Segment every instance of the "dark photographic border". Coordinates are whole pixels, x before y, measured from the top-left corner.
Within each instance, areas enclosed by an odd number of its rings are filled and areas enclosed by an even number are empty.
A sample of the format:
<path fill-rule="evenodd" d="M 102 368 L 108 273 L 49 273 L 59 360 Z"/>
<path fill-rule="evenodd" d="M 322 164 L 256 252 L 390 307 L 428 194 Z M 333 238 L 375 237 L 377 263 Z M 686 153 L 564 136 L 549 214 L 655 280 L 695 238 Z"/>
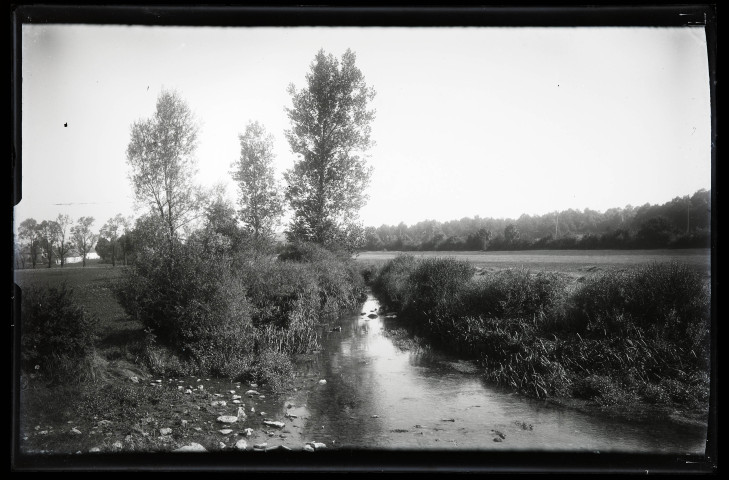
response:
<path fill-rule="evenodd" d="M 395 26 L 403 27 L 472 26 L 510 27 L 629 26 L 673 27 L 706 25 L 711 104 L 712 147 L 712 226 L 711 259 L 712 293 L 717 285 L 717 214 L 716 149 L 717 131 L 716 102 L 717 18 L 716 5 L 628 5 L 554 6 L 537 4 L 522 6 L 470 6 L 452 7 L 445 4 L 415 7 L 390 5 L 309 6 L 275 5 L 268 6 L 122 5 L 89 6 L 75 5 L 11 5 L 11 169 L 11 210 L 22 198 L 21 90 L 22 74 L 21 41 L 23 24 L 36 23 L 99 24 L 175 26 Z M 34 456 L 21 453 L 18 446 L 20 333 L 17 322 L 12 321 L 11 350 L 12 399 L 11 438 L 11 469 L 21 471 L 71 470 L 80 471 L 118 470 L 191 471 L 330 472 L 397 472 L 626 473 L 710 473 L 718 471 L 717 444 L 717 301 L 712 294 L 711 385 L 706 455 L 662 455 L 559 452 L 483 452 L 340 450 L 312 454 L 297 452 L 274 452 L 244 455 L 232 453 L 207 454 L 61 455 Z M 13 318 L 19 320 L 20 289 L 13 284 Z"/>

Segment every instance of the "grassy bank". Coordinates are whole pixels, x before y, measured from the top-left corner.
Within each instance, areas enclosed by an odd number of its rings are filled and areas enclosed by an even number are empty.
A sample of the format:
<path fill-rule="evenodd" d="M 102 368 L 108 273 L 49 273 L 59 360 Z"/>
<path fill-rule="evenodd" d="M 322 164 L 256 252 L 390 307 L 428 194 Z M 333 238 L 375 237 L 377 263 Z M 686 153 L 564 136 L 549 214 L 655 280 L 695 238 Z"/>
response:
<path fill-rule="evenodd" d="M 374 277 L 373 288 L 382 302 L 405 318 L 413 331 L 439 347 L 461 356 L 481 360 L 489 380 L 538 398 L 582 399 L 604 406 L 629 405 L 638 402 L 666 409 L 704 410 L 708 407 L 709 384 L 709 345 L 710 297 L 708 283 L 695 269 L 680 263 L 647 264 L 630 269 L 598 272 L 577 282 L 570 276 L 555 272 L 514 269 L 476 272 L 470 263 L 451 258 L 418 258 L 403 254 L 384 264 Z"/>
<path fill-rule="evenodd" d="M 196 438 L 209 448 L 219 449 L 220 434 L 214 420 L 219 414 L 235 414 L 235 404 L 210 408 L 220 394 L 250 385 L 270 395 L 298 385 L 290 357 L 319 348 L 318 325 L 356 307 L 366 290 L 357 265 L 347 258 L 312 245 L 295 246 L 278 256 L 253 252 L 215 256 L 192 244 L 177 246 L 172 255 L 141 256 L 133 266 L 37 269 L 16 272 L 16 281 L 22 290 L 20 428 L 22 450 L 29 452 L 71 452 L 98 447 L 103 451 L 169 450 Z M 158 434 L 159 428 L 175 428 L 175 438 Z M 72 425 L 84 434 L 69 433 Z"/>

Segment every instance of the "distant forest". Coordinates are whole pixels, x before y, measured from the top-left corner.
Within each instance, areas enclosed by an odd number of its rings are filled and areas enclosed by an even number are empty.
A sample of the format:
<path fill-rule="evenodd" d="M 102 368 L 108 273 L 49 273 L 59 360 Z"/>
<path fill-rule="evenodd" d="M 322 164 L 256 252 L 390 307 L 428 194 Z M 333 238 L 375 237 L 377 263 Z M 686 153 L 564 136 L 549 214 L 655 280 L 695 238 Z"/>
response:
<path fill-rule="evenodd" d="M 366 228 L 364 250 L 426 251 L 439 250 L 445 251 L 557 249 L 646 249 L 669 248 L 710 248 L 710 222 L 711 190 L 700 189 L 691 196 L 677 197 L 662 205 L 647 204 L 637 207 L 612 208 L 602 213 L 588 209 L 581 211 L 573 209 L 541 215 L 532 216 L 524 214 L 517 219 L 471 218 L 442 222 L 427 220 L 408 226 L 401 222 L 398 226 L 385 225 Z"/>

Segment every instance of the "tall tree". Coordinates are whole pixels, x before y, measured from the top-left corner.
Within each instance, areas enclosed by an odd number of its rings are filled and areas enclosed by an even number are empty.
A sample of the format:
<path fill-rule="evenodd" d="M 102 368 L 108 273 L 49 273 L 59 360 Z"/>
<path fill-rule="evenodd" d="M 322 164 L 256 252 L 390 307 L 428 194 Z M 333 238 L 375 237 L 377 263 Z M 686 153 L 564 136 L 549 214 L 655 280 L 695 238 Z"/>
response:
<path fill-rule="evenodd" d="M 69 229 L 72 223 L 72 220 L 69 215 L 59 214 L 55 222 L 57 226 L 55 233 L 56 235 L 57 256 L 60 260 L 61 267 L 63 268 L 65 264 L 65 259 L 68 255 L 73 245 L 71 241 Z"/>
<path fill-rule="evenodd" d="M 35 268 L 39 249 L 40 234 L 38 222 L 32 218 L 28 218 L 19 224 L 18 235 L 19 242 L 25 242 L 29 253 L 32 268 Z"/>
<path fill-rule="evenodd" d="M 270 238 L 283 213 L 283 199 L 276 181 L 273 164 L 274 159 L 273 146 L 273 136 L 266 133 L 264 127 L 257 122 L 249 122 L 243 134 L 239 135 L 241 148 L 240 157 L 233 165 L 232 175 L 238 186 L 239 194 L 240 218 L 253 234 L 255 240 Z"/>
<path fill-rule="evenodd" d="M 117 216 L 111 218 L 105 223 L 100 232 L 100 236 L 108 241 L 111 248 L 111 252 L 112 266 L 115 267 L 116 253 L 118 246 L 118 240 L 124 228 L 126 228 L 127 220 L 120 214 L 115 215 Z"/>
<path fill-rule="evenodd" d="M 348 233 L 356 224 L 359 210 L 366 202 L 365 189 L 369 183 L 371 168 L 367 166 L 364 156 L 373 143 L 370 137 L 371 125 L 376 112 L 367 108 L 376 92 L 366 85 L 363 74 L 355 64 L 356 55 L 348 49 L 340 61 L 320 50 L 317 54 L 306 77 L 307 86 L 298 92 L 292 83 L 287 90 L 292 97 L 292 107 L 286 109 L 292 128 L 285 133 L 291 149 L 299 158 L 293 167 L 284 174 L 288 185 L 285 196 L 293 211 L 293 217 L 288 234 L 290 240 L 300 239 L 324 244 L 335 238 L 346 238 Z"/>
<path fill-rule="evenodd" d="M 43 220 L 39 226 L 38 229 L 40 236 L 40 245 L 46 255 L 48 263 L 48 268 L 52 268 L 52 260 L 57 239 L 57 232 L 59 228 L 58 224 L 54 221 Z"/>
<path fill-rule="evenodd" d="M 91 226 L 94 222 L 94 217 L 79 217 L 76 225 L 72 227 L 71 232 L 74 245 L 81 255 L 82 259 L 82 266 L 86 267 L 86 257 L 93 247 L 97 237 L 91 230 Z"/>
<path fill-rule="evenodd" d="M 155 113 L 150 119 L 136 121 L 131 128 L 131 138 L 127 150 L 127 160 L 132 169 L 130 177 L 138 201 L 149 205 L 152 213 L 160 217 L 165 228 L 165 235 L 171 244 L 180 228 L 185 226 L 194 219 L 199 211 L 198 204 L 200 189 L 191 181 L 196 171 L 196 163 L 193 155 L 196 148 L 198 126 L 191 111 L 183 99 L 175 91 L 162 91 L 158 98 Z"/>

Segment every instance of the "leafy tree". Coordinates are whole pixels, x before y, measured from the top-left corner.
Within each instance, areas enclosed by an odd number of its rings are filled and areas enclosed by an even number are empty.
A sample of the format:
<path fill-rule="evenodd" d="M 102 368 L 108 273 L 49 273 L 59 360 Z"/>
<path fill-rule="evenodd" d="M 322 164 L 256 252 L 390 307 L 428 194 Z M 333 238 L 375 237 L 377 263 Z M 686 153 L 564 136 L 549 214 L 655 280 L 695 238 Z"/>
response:
<path fill-rule="evenodd" d="M 188 225 L 196 217 L 201 193 L 200 188 L 192 184 L 192 179 L 196 171 L 194 155 L 197 139 L 198 127 L 191 111 L 182 98 L 175 91 L 162 91 L 158 98 L 155 113 L 150 119 L 136 121 L 131 128 L 131 137 L 127 152 L 127 160 L 132 169 L 130 178 L 138 201 L 149 205 L 152 213 L 160 217 L 165 228 L 165 234 L 170 245 L 181 227 Z"/>
<path fill-rule="evenodd" d="M 674 229 L 672 224 L 665 216 L 658 216 L 649 219 L 642 223 L 638 232 L 638 238 L 643 242 L 643 246 L 650 248 L 659 248 L 667 246 L 674 233 Z"/>
<path fill-rule="evenodd" d="M 86 263 L 86 257 L 93 247 L 98 237 L 91 230 L 91 226 L 94 222 L 94 217 L 84 217 L 78 219 L 77 224 L 71 229 L 71 233 L 74 245 L 81 255 L 82 259 L 82 266 L 85 267 Z"/>
<path fill-rule="evenodd" d="M 246 243 L 248 233 L 239 227 L 235 207 L 221 194 L 206 207 L 205 219 L 203 227 L 195 232 L 190 238 L 201 246 L 204 252 L 224 255 L 240 251 Z"/>
<path fill-rule="evenodd" d="M 504 232 L 504 239 L 508 246 L 513 246 L 518 241 L 520 236 L 520 232 L 514 224 L 510 224 L 505 227 Z"/>
<path fill-rule="evenodd" d="M 39 226 L 40 238 L 40 244 L 42 249 L 46 256 L 48 264 L 48 268 L 52 268 L 52 260 L 57 238 L 57 232 L 60 226 L 54 221 L 43 220 Z"/>
<path fill-rule="evenodd" d="M 245 133 L 239 136 L 241 148 L 240 158 L 233 165 L 234 169 L 232 175 L 238 186 L 239 192 L 240 217 L 243 222 L 252 232 L 255 240 L 270 238 L 283 213 L 283 199 L 274 176 L 273 162 L 274 158 L 273 147 L 273 136 L 266 133 L 264 127 L 257 122 L 249 122 L 245 129 Z"/>
<path fill-rule="evenodd" d="M 70 237 L 69 227 L 71 226 L 72 220 L 69 215 L 59 214 L 56 220 L 56 227 L 55 231 L 56 239 L 57 256 L 60 260 L 61 267 L 63 268 L 65 264 L 65 259 L 69 254 L 73 244 Z"/>
<path fill-rule="evenodd" d="M 298 92 L 292 83 L 287 90 L 292 97 L 292 107 L 286 109 L 292 128 L 285 133 L 291 149 L 298 157 L 294 166 L 283 175 L 288 183 L 285 197 L 293 211 L 293 219 L 287 234 L 290 240 L 304 240 L 326 245 L 333 238 L 358 237 L 356 225 L 359 209 L 366 203 L 367 197 L 364 192 L 369 183 L 371 169 L 366 164 L 364 155 L 371 146 L 370 131 L 375 112 L 368 109 L 368 104 L 374 97 L 375 91 L 366 85 L 363 74 L 355 64 L 356 55 L 348 49 L 340 61 L 320 49 L 306 76 L 307 86 Z"/>
<path fill-rule="evenodd" d="M 111 248 L 111 254 L 112 266 L 115 266 L 116 254 L 118 247 L 118 239 L 126 227 L 127 229 L 128 221 L 120 214 L 118 214 L 114 217 L 110 218 L 102 228 L 100 232 L 100 237 L 104 238 L 108 241 Z"/>
<path fill-rule="evenodd" d="M 107 239 L 102 236 L 98 236 L 98 239 L 96 243 L 95 250 L 99 256 L 102 262 L 107 263 L 111 260 L 111 243 Z"/>
<path fill-rule="evenodd" d="M 40 247 L 40 235 L 39 226 L 36 220 L 32 218 L 28 218 L 19 224 L 18 235 L 18 239 L 22 242 L 26 242 L 32 266 L 34 269 L 36 266 L 36 262 Z"/>

